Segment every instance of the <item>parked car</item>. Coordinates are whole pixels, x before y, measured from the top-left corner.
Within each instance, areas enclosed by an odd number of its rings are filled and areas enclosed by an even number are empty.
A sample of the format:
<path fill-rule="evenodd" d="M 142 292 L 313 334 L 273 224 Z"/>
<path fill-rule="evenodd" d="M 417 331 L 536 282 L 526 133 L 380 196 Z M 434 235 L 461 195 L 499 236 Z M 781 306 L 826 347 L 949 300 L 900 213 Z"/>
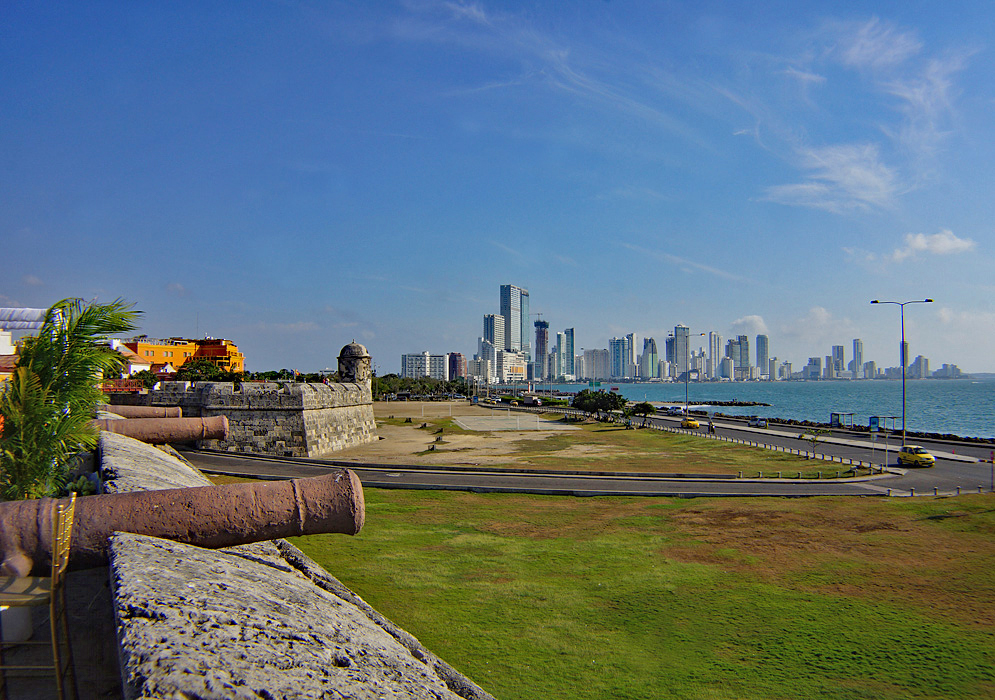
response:
<path fill-rule="evenodd" d="M 698 429 L 700 426 L 699 422 L 695 419 L 690 417 L 685 417 L 681 422 L 681 427 L 689 429 Z"/>
<path fill-rule="evenodd" d="M 753 417 L 748 422 L 748 427 L 761 428 L 768 428 L 768 421 L 763 418 Z"/>
<path fill-rule="evenodd" d="M 901 447 L 898 457 L 898 464 L 903 465 L 925 467 L 932 467 L 935 463 L 935 457 L 922 447 L 917 445 L 906 445 Z"/>
<path fill-rule="evenodd" d="M 680 406 L 672 406 L 667 409 L 667 415 L 672 416 L 680 416 L 684 415 L 684 407 Z"/>

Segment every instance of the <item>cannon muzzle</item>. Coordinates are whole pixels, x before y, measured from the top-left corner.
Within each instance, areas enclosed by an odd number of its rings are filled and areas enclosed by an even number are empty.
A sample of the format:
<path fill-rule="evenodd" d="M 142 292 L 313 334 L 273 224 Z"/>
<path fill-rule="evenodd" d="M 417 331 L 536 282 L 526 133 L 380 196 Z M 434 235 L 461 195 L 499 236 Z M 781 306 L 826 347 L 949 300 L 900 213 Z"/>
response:
<path fill-rule="evenodd" d="M 178 418 L 182 417 L 182 407 L 122 405 L 115 405 L 103 404 L 99 406 L 99 409 L 127 418 Z"/>

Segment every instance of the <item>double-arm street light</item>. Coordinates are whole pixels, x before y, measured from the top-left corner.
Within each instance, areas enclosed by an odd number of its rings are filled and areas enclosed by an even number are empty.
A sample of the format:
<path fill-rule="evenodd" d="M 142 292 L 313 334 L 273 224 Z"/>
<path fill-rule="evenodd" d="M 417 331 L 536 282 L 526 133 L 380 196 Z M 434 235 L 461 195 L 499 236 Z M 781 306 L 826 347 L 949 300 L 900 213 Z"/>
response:
<path fill-rule="evenodd" d="M 912 300 L 903 302 L 891 301 L 872 300 L 870 304 L 892 304 L 900 306 L 901 320 L 901 335 L 900 358 L 902 369 L 902 446 L 904 447 L 906 443 L 906 366 L 907 362 L 904 323 L 904 306 L 908 304 L 923 303 L 932 303 L 933 299 L 928 298 L 923 300 Z"/>

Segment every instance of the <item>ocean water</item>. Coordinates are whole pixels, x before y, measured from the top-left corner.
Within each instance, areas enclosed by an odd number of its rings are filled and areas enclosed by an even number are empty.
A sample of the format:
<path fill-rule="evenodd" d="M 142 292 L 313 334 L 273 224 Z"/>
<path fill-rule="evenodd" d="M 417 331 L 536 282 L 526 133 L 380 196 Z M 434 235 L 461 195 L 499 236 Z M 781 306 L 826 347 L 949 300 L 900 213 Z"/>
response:
<path fill-rule="evenodd" d="M 831 412 L 852 413 L 855 425 L 867 425 L 869 416 L 897 416 L 896 426 L 901 427 L 902 401 L 902 382 L 893 380 L 867 380 L 863 381 L 822 381 L 689 383 L 688 396 L 691 404 L 734 400 L 764 402 L 771 406 L 716 407 L 716 411 L 730 415 L 756 415 L 766 417 L 829 422 Z M 909 431 L 948 433 L 966 437 L 995 437 L 995 378 L 947 380 L 910 380 L 906 382 L 906 426 Z M 682 383 L 618 383 L 602 382 L 600 388 L 607 390 L 616 385 L 620 394 L 633 401 L 664 402 L 684 402 L 686 386 Z M 554 389 L 575 392 L 588 388 L 586 384 L 553 384 Z"/>

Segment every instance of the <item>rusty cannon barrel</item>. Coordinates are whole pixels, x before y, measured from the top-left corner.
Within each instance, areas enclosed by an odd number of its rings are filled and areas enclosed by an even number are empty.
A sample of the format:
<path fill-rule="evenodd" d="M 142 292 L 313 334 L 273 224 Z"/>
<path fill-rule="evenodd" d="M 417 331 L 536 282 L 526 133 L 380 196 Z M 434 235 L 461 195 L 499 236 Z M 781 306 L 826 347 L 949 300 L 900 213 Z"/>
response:
<path fill-rule="evenodd" d="M 121 405 L 101 404 L 100 409 L 129 419 L 140 418 L 178 418 L 182 417 L 182 407 Z"/>
<path fill-rule="evenodd" d="M 214 439 L 225 440 L 228 435 L 228 421 L 225 415 L 199 418 L 144 418 L 112 419 L 97 419 L 91 422 L 102 430 L 124 435 L 151 444 L 161 444 Z"/>
<path fill-rule="evenodd" d="M 365 521 L 365 503 L 360 479 L 350 469 L 338 469 L 328 475 L 283 481 L 257 482 L 77 497 L 69 561 L 70 568 L 78 570 L 107 564 L 108 540 L 113 531 L 122 531 L 159 537 L 209 548 L 218 548 L 284 537 L 324 533 L 357 534 Z M 51 562 L 52 508 L 55 499 L 0 502 L 0 575 L 44 575 Z"/>

